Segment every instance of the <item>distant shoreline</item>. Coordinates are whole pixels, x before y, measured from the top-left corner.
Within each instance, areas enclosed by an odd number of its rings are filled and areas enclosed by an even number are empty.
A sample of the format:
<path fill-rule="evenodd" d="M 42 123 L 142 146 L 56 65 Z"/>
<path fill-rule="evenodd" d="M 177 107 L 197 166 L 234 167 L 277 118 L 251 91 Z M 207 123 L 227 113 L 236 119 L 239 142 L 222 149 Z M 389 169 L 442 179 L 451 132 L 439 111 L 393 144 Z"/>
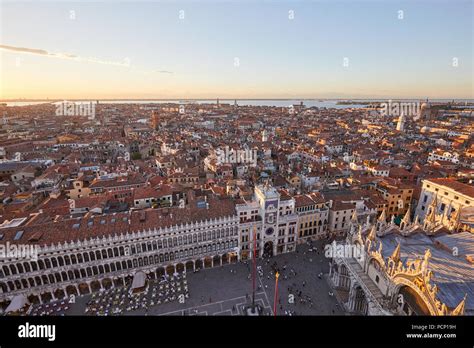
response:
<path fill-rule="evenodd" d="M 223 98 L 219 98 L 219 101 L 267 101 L 336 101 L 339 103 L 351 104 L 353 105 L 358 104 L 362 105 L 372 103 L 386 101 L 390 99 L 403 101 L 404 100 L 423 100 L 426 98 L 356 98 L 296 98 Z M 0 103 L 9 102 L 54 102 L 66 100 L 73 101 L 151 101 L 216 101 L 218 98 L 136 98 L 67 98 L 45 99 L 28 99 L 0 99 Z M 429 101 L 443 101 L 474 102 L 474 99 L 454 98 L 438 98 L 436 99 L 429 99 Z"/>

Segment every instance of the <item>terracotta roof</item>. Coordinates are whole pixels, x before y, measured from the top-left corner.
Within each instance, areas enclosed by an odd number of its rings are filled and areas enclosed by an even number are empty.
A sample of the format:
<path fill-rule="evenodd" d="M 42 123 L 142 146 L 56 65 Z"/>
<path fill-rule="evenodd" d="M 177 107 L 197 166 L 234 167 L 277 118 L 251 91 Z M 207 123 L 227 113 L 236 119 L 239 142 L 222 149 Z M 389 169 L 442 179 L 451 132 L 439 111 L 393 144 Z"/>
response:
<path fill-rule="evenodd" d="M 133 195 L 134 199 L 138 199 L 153 198 L 158 196 L 158 194 L 156 190 L 153 188 L 148 186 L 146 187 L 141 187 L 134 190 Z"/>
<path fill-rule="evenodd" d="M 435 184 L 445 186 L 457 192 L 468 196 L 472 198 L 474 198 L 474 186 L 462 183 L 453 179 L 437 178 L 433 179 L 425 180 Z"/>
<path fill-rule="evenodd" d="M 321 194 L 317 192 L 313 192 L 313 193 L 302 195 L 298 195 L 294 196 L 295 202 L 295 207 L 297 208 L 302 206 L 306 206 L 316 204 L 320 204 L 326 202 L 326 200 Z"/>
<path fill-rule="evenodd" d="M 140 175 L 131 175 L 133 176 L 124 177 L 120 177 L 112 179 L 106 180 L 97 180 L 93 182 L 90 186 L 92 188 L 104 188 L 119 187 L 124 186 L 141 184 L 145 183 L 145 179 Z"/>
<path fill-rule="evenodd" d="M 105 205 L 109 199 L 108 199 L 107 195 L 99 195 L 95 196 L 85 197 L 78 198 L 74 200 L 75 204 L 75 208 L 91 208 L 98 205 L 102 205 L 105 206 Z"/>
<path fill-rule="evenodd" d="M 314 203 L 314 201 L 307 195 L 296 195 L 295 197 L 294 195 L 295 202 L 295 206 L 296 208 L 304 206 L 313 205 Z"/>
<path fill-rule="evenodd" d="M 336 211 L 348 210 L 355 209 L 355 203 L 344 203 L 340 201 L 334 201 L 332 206 L 331 210 Z"/>
<path fill-rule="evenodd" d="M 209 199 L 209 209 L 203 208 L 198 208 L 194 203 L 182 209 L 178 208 L 151 209 L 105 215 L 99 215 L 86 218 L 78 218 L 66 219 L 54 222 L 36 223 L 34 219 L 30 224 L 16 227 L 0 229 L 2 243 L 8 241 L 12 244 L 21 244 L 26 243 L 40 245 L 47 245 L 95 238 L 99 238 L 157 228 L 171 227 L 171 226 L 235 215 L 235 205 L 233 201 L 228 199 L 215 199 Z M 24 231 L 20 239 L 13 240 L 18 231 Z M 34 237 L 39 229 L 43 232 L 40 238 Z M 145 213 L 145 220 L 141 219 Z"/>

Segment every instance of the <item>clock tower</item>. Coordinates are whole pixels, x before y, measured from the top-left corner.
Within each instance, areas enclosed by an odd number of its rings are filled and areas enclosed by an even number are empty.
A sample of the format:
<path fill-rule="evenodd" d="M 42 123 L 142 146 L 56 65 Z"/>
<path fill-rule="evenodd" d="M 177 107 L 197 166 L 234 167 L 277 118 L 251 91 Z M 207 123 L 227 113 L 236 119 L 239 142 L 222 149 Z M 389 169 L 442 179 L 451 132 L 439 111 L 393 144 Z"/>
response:
<path fill-rule="evenodd" d="M 260 241 L 260 250 L 263 250 L 263 256 L 272 256 L 276 254 L 276 250 L 278 234 L 279 203 L 280 199 L 280 195 L 276 189 L 268 184 L 260 185 L 255 188 L 255 195 L 260 207 L 262 222 L 262 233 Z"/>

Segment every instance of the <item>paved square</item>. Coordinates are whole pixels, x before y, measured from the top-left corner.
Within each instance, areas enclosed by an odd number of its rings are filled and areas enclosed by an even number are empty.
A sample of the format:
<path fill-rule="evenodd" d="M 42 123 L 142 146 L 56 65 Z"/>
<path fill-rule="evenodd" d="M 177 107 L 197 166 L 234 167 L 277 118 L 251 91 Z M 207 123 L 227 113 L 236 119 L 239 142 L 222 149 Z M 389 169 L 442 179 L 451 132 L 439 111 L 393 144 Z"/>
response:
<path fill-rule="evenodd" d="M 319 278 L 318 274 L 322 273 L 327 274 L 329 269 L 329 261 L 324 256 L 323 248 L 326 243 L 322 241 L 312 242 L 313 248 L 306 244 L 298 246 L 296 252 L 276 256 L 268 260 L 258 259 L 256 302 L 264 309 L 264 315 L 273 315 L 275 280 L 274 270 L 278 269 L 280 273 L 278 291 L 277 315 L 291 314 L 296 315 L 340 315 L 344 313 L 334 296 L 328 294 L 332 291 L 324 277 Z M 252 289 L 252 260 L 204 270 L 194 273 L 187 273 L 187 281 L 189 289 L 189 297 L 182 302 L 174 301 L 126 312 L 121 315 L 244 315 L 244 306 L 251 303 Z M 72 305 L 65 315 L 83 315 L 91 295 L 77 297 L 76 303 Z M 155 282 L 152 286 L 157 286 Z"/>

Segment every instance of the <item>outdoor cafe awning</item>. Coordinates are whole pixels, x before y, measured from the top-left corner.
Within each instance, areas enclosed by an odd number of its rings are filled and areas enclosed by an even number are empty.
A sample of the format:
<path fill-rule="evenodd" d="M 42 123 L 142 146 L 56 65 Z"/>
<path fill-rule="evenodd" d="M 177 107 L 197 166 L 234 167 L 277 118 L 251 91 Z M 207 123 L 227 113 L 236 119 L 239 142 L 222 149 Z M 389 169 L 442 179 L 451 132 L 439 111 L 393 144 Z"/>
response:
<path fill-rule="evenodd" d="M 28 299 L 23 295 L 16 295 L 12 300 L 6 310 L 6 313 L 13 312 L 17 311 L 21 309 L 27 304 L 28 304 Z"/>
<path fill-rule="evenodd" d="M 146 276 L 146 275 L 144 272 L 140 271 L 136 273 L 135 274 L 132 283 L 132 290 L 141 288 L 145 286 Z"/>

